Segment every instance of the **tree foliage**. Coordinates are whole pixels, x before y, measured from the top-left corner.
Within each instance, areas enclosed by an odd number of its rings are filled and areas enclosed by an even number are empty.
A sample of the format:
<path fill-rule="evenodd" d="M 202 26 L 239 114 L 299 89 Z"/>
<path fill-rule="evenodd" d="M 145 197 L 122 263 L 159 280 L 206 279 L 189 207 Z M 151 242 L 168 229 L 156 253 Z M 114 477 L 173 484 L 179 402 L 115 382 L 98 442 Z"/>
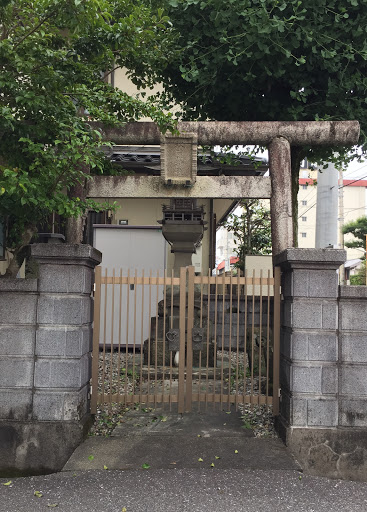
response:
<path fill-rule="evenodd" d="M 239 258 L 238 267 L 244 268 L 246 255 L 262 255 L 271 254 L 272 250 L 270 212 L 260 200 L 243 199 L 240 204 L 242 211 L 241 215 L 231 214 L 226 222 L 225 226 L 229 231 L 233 232 L 236 240 L 236 253 Z"/>
<path fill-rule="evenodd" d="M 166 87 L 174 98 L 183 102 L 185 115 L 191 118 L 211 118 L 221 120 L 271 120 L 360 119 L 362 123 L 362 138 L 365 143 L 366 120 L 367 14 L 364 0 L 291 0 L 286 2 L 281 0 L 194 0 L 187 1 L 169 0 L 169 16 L 180 36 L 181 51 L 176 54 L 176 59 L 166 70 Z"/>
<path fill-rule="evenodd" d="M 350 284 L 353 285 L 366 285 L 366 260 L 364 260 L 361 265 L 361 267 L 358 272 L 359 273 L 350 276 Z"/>
<path fill-rule="evenodd" d="M 170 55 L 171 29 L 161 8 L 154 13 L 141 0 L 0 0 L 0 217 L 7 222 L 7 246 L 16 254 L 30 239 L 38 223 L 52 212 L 68 217 L 81 215 L 88 207 L 97 208 L 94 203 L 70 192 L 83 183 L 90 173 L 104 168 L 104 158 L 100 150 L 102 144 L 100 133 L 87 125 L 86 119 L 97 119 L 105 123 L 118 124 L 148 116 L 156 121 L 164 132 L 171 123 L 171 119 L 163 114 L 150 102 L 144 103 L 109 85 L 105 77 L 116 66 L 124 66 L 137 75 L 135 81 L 148 86 L 153 82 L 156 68 L 162 69 Z"/>
<path fill-rule="evenodd" d="M 343 225 L 343 234 L 352 234 L 355 239 L 350 241 L 345 241 L 344 245 L 349 248 L 361 248 L 366 249 L 367 221 L 367 217 L 364 216 Z"/>
<path fill-rule="evenodd" d="M 360 144 L 367 150 L 367 14 L 365 0 L 166 0 L 169 6 L 168 13 L 175 29 L 179 32 L 178 42 L 180 50 L 162 75 L 166 90 L 166 101 L 174 100 L 181 103 L 184 118 L 245 121 L 274 121 L 357 120 L 361 123 Z M 349 148 L 338 148 L 338 157 L 334 152 L 336 148 L 324 148 L 292 147 L 293 202 L 294 218 L 297 219 L 298 174 L 301 160 L 306 157 L 312 162 L 330 161 L 345 162 L 352 157 L 357 157 L 357 150 L 348 155 Z"/>

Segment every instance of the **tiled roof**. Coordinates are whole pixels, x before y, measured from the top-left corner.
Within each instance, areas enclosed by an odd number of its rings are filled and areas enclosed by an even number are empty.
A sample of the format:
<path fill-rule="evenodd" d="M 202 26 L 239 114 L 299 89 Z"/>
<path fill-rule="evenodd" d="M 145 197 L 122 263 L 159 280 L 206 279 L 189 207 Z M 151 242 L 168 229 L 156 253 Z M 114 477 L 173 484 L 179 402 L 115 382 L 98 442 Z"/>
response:
<path fill-rule="evenodd" d="M 234 256 L 231 256 L 230 259 L 230 265 L 233 265 L 239 261 L 239 258 Z M 224 268 L 225 266 L 225 260 L 223 260 L 219 265 L 218 263 L 217 270 L 220 270 Z"/>
<path fill-rule="evenodd" d="M 360 179 L 356 179 L 348 180 L 344 179 L 346 180 L 343 180 L 343 185 L 344 187 L 348 186 L 361 187 L 367 187 L 367 180 Z M 314 185 L 314 180 L 310 178 L 300 178 L 299 180 L 299 184 L 302 185 L 306 185 L 306 184 L 310 185 Z"/>
<path fill-rule="evenodd" d="M 248 156 L 240 155 L 231 163 L 223 163 L 219 160 L 225 155 L 217 154 L 214 157 L 211 153 L 198 154 L 197 162 L 199 175 L 252 175 L 261 176 L 265 174 L 268 169 L 268 164 L 265 158 L 258 157 L 250 158 Z M 120 165 L 125 169 L 135 171 L 133 172 L 160 175 L 160 151 L 159 147 L 134 147 L 116 146 L 111 149 L 106 148 L 106 152 L 112 163 Z"/>

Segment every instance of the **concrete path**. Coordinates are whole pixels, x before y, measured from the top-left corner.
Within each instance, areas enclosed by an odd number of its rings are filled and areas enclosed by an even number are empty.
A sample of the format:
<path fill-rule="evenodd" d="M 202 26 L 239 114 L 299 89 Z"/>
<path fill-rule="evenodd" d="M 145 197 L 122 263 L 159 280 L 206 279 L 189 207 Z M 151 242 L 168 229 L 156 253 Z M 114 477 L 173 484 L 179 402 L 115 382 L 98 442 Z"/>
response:
<path fill-rule="evenodd" d="M 206 412 L 181 415 L 161 412 L 143 412 L 131 410 L 124 417 L 124 422 L 117 427 L 110 438 L 90 437 L 76 450 L 64 468 L 65 471 L 73 471 L 102 469 L 106 466 L 113 470 L 140 469 L 148 465 L 151 469 L 201 469 L 205 468 L 230 469 L 291 469 L 298 470 L 299 466 L 288 453 L 280 439 L 254 439 L 252 430 L 244 428 L 239 412 Z"/>
<path fill-rule="evenodd" d="M 255 439 L 251 430 L 243 428 L 238 414 L 198 414 L 181 416 L 164 413 L 140 413 L 136 411 L 128 414 L 111 438 L 90 437 L 74 453 L 61 473 L 35 477 L 0 480 L 0 512 L 36 512 L 54 509 L 66 512 L 279 512 L 287 511 L 310 512 L 367 512 L 367 484 L 304 476 L 279 439 Z"/>

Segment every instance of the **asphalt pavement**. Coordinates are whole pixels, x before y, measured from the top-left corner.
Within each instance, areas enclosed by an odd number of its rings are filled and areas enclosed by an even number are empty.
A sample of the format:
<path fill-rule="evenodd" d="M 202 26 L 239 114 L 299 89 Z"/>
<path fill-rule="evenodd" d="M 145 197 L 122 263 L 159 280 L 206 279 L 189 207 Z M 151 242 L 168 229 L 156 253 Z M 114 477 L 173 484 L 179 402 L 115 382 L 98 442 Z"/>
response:
<path fill-rule="evenodd" d="M 180 415 L 151 412 L 144 414 L 136 410 L 127 416 L 110 438 L 90 437 L 75 451 L 61 472 L 51 475 L 5 479 L 0 479 L 0 512 L 33 512 L 53 509 L 66 512 L 241 512 L 281 512 L 285 511 L 310 512 L 367 512 L 367 483 L 335 480 L 320 477 L 306 476 L 279 439 L 256 439 L 250 429 L 244 428 L 238 414 L 206 414 Z"/>

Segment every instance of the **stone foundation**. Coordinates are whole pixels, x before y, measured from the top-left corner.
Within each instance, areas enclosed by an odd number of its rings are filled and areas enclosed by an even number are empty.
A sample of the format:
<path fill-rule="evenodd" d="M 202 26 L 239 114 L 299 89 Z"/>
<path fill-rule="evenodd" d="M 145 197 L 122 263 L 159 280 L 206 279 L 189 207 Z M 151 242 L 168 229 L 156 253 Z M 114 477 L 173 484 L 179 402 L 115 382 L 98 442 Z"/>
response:
<path fill-rule="evenodd" d="M 367 481 L 367 429 L 358 429 L 352 428 L 348 429 L 338 428 L 319 429 L 315 428 L 296 428 L 286 427 L 278 422 L 277 428 L 282 438 L 297 460 L 306 474 L 330 478 L 361 481 Z"/>

